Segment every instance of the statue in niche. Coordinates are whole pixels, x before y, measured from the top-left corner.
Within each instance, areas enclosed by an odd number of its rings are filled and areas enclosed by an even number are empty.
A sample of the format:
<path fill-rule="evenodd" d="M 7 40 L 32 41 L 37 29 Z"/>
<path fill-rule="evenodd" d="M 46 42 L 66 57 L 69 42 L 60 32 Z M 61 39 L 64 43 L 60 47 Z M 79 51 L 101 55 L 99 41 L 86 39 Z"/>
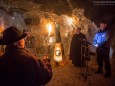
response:
<path fill-rule="evenodd" d="M 56 23 L 58 22 L 55 22 L 55 28 L 56 40 L 56 44 L 59 43 L 60 43 L 61 48 L 62 52 L 62 55 L 63 59 L 62 57 L 63 61 L 65 60 L 64 56 L 65 58 L 64 48 L 62 43 L 61 42 L 60 30 L 60 26 Z M 55 52 L 55 51 L 54 50 L 54 52 Z M 60 51 L 60 53 L 61 53 L 61 52 Z"/>
<path fill-rule="evenodd" d="M 61 42 L 60 30 L 60 26 L 55 22 L 55 29 L 56 39 L 56 43 L 59 42 Z"/>

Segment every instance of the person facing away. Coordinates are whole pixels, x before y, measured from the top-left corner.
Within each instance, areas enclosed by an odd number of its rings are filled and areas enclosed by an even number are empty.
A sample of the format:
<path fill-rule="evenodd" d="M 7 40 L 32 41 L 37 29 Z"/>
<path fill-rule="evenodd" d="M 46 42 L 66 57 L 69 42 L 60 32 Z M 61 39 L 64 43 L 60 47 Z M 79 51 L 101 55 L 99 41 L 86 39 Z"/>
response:
<path fill-rule="evenodd" d="M 106 74 L 104 76 L 105 78 L 109 78 L 111 75 L 111 68 L 109 58 L 110 43 L 111 36 L 110 38 L 110 32 L 107 25 L 106 21 L 101 21 L 100 24 L 100 29 L 96 34 L 94 38 L 94 44 L 96 48 L 97 46 L 96 50 L 97 56 L 97 60 L 98 68 L 96 72 L 94 73 L 99 74 L 103 72 L 102 67 L 103 69 L 103 61 L 105 64 L 105 68 Z"/>
<path fill-rule="evenodd" d="M 73 35 L 70 48 L 70 55 L 69 59 L 72 60 L 72 65 L 73 63 L 76 67 L 80 67 L 85 66 L 84 59 L 84 57 L 81 58 L 81 46 L 84 45 L 84 44 L 86 40 L 86 36 L 85 35 L 81 33 L 81 28 L 78 27 L 76 31 L 76 34 Z"/>
<path fill-rule="evenodd" d="M 42 86 L 46 84 L 51 80 L 52 76 L 52 70 L 49 59 L 44 58 L 44 60 L 43 61 L 39 60 L 37 60 L 37 57 L 28 52 L 25 48 L 24 50 L 25 42 L 24 38 L 28 35 L 26 33 L 22 32 L 15 27 L 13 26 L 4 30 L 3 34 L 3 38 L 0 39 L 0 44 L 2 45 L 6 45 L 5 52 L 1 57 L 0 55 L 0 86 Z"/>

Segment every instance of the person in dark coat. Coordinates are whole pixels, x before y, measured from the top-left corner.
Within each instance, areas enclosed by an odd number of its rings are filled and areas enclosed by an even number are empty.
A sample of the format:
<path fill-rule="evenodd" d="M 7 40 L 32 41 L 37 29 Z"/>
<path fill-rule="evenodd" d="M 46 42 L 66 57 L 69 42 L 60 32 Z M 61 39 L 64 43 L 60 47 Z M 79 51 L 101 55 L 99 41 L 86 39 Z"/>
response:
<path fill-rule="evenodd" d="M 52 76 L 52 70 L 49 59 L 45 58 L 44 59 L 43 61 L 40 60 L 35 56 L 30 53 L 24 48 L 25 44 L 25 40 L 24 39 L 27 35 L 26 33 L 22 32 L 15 27 L 13 26 L 4 30 L 3 34 L 3 38 L 0 39 L 0 44 L 3 45 L 7 45 L 5 49 L 5 53 L 1 56 L 0 57 L 0 86 L 42 86 L 46 84 L 51 80 Z"/>
<path fill-rule="evenodd" d="M 76 32 L 77 33 L 73 35 L 70 48 L 70 60 L 72 60 L 72 64 L 73 64 L 78 67 L 85 66 L 84 60 L 82 59 L 81 58 L 81 46 L 84 45 L 86 38 L 86 36 L 85 35 L 81 33 L 81 28 L 77 28 Z"/>
<path fill-rule="evenodd" d="M 110 48 L 110 42 L 111 38 L 110 34 L 110 30 L 108 29 L 107 22 L 103 20 L 103 21 L 100 22 L 100 29 L 96 34 L 94 38 L 94 44 L 97 48 L 96 47 L 97 59 L 98 68 L 97 71 L 94 73 L 98 74 L 103 73 L 103 69 L 102 71 L 103 67 L 103 61 L 105 63 L 105 67 L 106 73 L 104 77 L 107 78 L 109 78 L 111 75 L 111 67 L 109 57 L 110 59 L 109 54 L 110 50 L 109 52 Z"/>

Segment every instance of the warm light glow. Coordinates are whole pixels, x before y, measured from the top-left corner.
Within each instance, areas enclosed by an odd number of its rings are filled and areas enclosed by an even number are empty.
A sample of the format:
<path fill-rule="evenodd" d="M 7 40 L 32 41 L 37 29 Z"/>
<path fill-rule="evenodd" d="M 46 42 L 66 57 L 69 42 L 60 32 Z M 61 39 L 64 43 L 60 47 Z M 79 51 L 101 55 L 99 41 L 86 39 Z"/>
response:
<path fill-rule="evenodd" d="M 49 39 L 49 43 L 50 45 L 53 41 L 52 37 L 50 37 Z"/>
<path fill-rule="evenodd" d="M 66 17 L 67 21 L 70 26 L 73 25 L 74 21 L 75 20 L 71 17 Z"/>
<path fill-rule="evenodd" d="M 62 58 L 57 57 L 57 58 L 54 59 L 59 62 L 62 61 Z"/>
<path fill-rule="evenodd" d="M 0 32 L 3 32 L 4 30 L 4 23 L 2 19 L 0 19 Z"/>
<path fill-rule="evenodd" d="M 60 50 L 58 46 L 56 49 L 56 50 Z"/>
<path fill-rule="evenodd" d="M 52 26 L 51 23 L 49 23 L 47 24 L 48 32 L 49 37 L 50 35 L 52 30 Z"/>
<path fill-rule="evenodd" d="M 57 62 L 62 62 L 62 52 L 61 43 L 57 43 L 55 44 L 54 53 L 54 60 Z"/>
<path fill-rule="evenodd" d="M 69 17 L 68 22 L 71 26 L 73 24 L 73 20 L 74 19 L 70 18 Z"/>

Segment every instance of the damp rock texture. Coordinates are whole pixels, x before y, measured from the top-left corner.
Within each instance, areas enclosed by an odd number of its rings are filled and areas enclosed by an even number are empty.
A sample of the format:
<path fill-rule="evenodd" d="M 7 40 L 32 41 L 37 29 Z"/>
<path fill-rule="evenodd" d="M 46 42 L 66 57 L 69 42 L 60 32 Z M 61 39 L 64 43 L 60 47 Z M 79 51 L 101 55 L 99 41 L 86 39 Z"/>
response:
<path fill-rule="evenodd" d="M 113 6 L 109 6 L 108 8 L 104 6 L 95 6 L 93 2 L 93 0 L 86 0 L 88 1 L 80 0 L 0 0 L 0 24 L 5 28 L 2 28 L 2 30 L 0 26 L 0 37 L 2 35 L 2 31 L 6 28 L 11 26 L 15 26 L 19 29 L 28 33 L 28 35 L 26 39 L 26 48 L 30 50 L 30 51 L 41 59 L 43 58 L 44 54 L 48 54 L 48 57 L 52 60 L 53 72 L 53 77 L 50 83 L 49 83 L 45 86 L 115 86 L 114 80 L 115 76 L 114 72 L 115 70 L 115 52 L 114 54 L 115 46 L 115 34 L 114 36 L 115 30 L 115 24 L 114 22 L 115 18 L 114 14 L 114 10 L 110 10 L 114 7 Z M 88 63 L 89 67 L 89 71 L 90 77 L 89 75 L 87 79 L 84 79 L 80 74 L 80 68 L 78 68 L 74 67 L 68 59 L 69 58 L 70 46 L 71 40 L 76 31 L 76 28 L 79 27 L 82 29 L 82 33 L 86 35 L 87 39 L 90 43 L 93 43 L 93 39 L 96 32 L 97 32 L 98 28 L 99 21 L 104 18 L 109 21 L 110 24 L 112 29 L 112 37 L 111 46 L 113 50 L 112 59 L 111 57 L 112 71 L 112 76 L 110 79 L 106 79 L 102 76 L 105 74 L 99 75 L 95 75 L 94 72 L 96 69 L 97 63 L 96 65 L 96 60 L 95 56 L 90 59 L 92 60 Z M 54 46 L 56 42 L 56 29 L 58 29 L 60 33 L 61 40 L 63 47 L 64 52 L 67 63 L 65 66 L 55 66 L 53 62 Z M 90 51 L 95 53 L 95 47 L 90 45 Z M 1 47 L 1 51 L 3 50 L 4 46 L 0 46 Z M 106 9 L 107 8 L 106 12 L 102 10 Z M 48 31 L 50 27 L 51 31 Z"/>
<path fill-rule="evenodd" d="M 54 6 L 54 10 L 53 12 L 50 8 L 53 8 L 52 6 L 49 6 L 49 8 L 49 9 L 47 5 L 50 5 L 50 3 L 48 2 L 44 2 L 42 1 L 40 2 L 36 0 L 18 0 L 8 0 L 4 1 L 1 1 L 1 18 L 4 22 L 4 24 L 5 28 L 13 25 L 17 27 L 22 30 L 26 30 L 29 34 L 27 39 L 26 47 L 36 55 L 39 56 L 43 56 L 41 55 L 45 54 L 47 42 L 46 41 L 48 37 L 48 33 L 49 35 L 47 24 L 50 23 L 51 23 L 52 27 L 51 34 L 51 43 L 49 47 L 48 53 L 51 58 L 53 58 L 53 50 L 56 39 L 55 31 L 56 27 L 55 22 L 58 24 L 61 38 L 61 42 L 62 42 L 65 55 L 66 59 L 69 55 L 69 50 L 72 36 L 75 34 L 75 31 L 77 27 L 81 27 L 83 33 L 87 36 L 87 40 L 92 43 L 94 35 L 94 33 L 98 30 L 97 27 L 94 22 L 88 19 L 84 16 L 84 9 L 78 8 L 72 8 L 71 4 L 69 1 L 65 1 L 57 0 L 57 4 L 58 5 Z M 62 13 L 61 15 L 54 13 L 58 10 L 55 10 L 55 9 L 59 7 L 62 6 L 62 8 L 62 9 L 65 9 L 65 10 L 64 14 L 63 12 L 60 8 L 60 11 L 62 11 Z M 72 10 L 71 11 L 68 11 L 67 8 Z M 49 3 L 45 6 L 43 5 L 47 3 Z M 93 50 L 96 50 L 92 48 L 90 48 Z M 64 6 L 66 8 L 63 8 L 63 7 Z M 55 1 L 54 4 L 56 4 Z M 65 5 L 62 5 L 64 3 Z M 48 10 L 45 10 L 47 8 Z M 25 4 L 26 2 L 26 6 Z M 42 9 L 43 8 L 45 9 Z"/>

